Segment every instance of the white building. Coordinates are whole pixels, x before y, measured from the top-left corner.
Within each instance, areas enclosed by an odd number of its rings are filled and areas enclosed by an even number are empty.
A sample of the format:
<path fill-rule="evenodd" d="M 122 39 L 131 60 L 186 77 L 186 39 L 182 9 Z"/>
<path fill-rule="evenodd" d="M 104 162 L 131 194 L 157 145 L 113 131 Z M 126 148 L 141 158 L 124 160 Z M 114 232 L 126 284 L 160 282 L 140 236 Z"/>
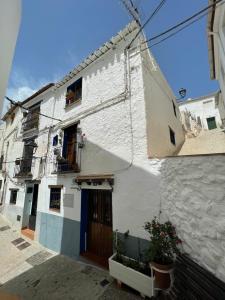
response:
<path fill-rule="evenodd" d="M 3 103 L 5 95 L 8 82 L 8 79 L 11 68 L 17 37 L 19 29 L 21 14 L 21 0 L 1 0 L 0 3 L 0 43 L 1 47 L 0 56 L 0 79 L 1 77 L 0 84 L 0 112 L 2 112 Z"/>
<path fill-rule="evenodd" d="M 141 51 L 146 47 L 142 36 L 135 40 L 132 47 L 127 47 L 139 29 L 137 23 L 133 22 L 93 53 L 59 82 L 46 86 L 25 101 L 14 109 L 15 117 L 11 122 L 12 111 L 5 115 L 6 127 L 4 153 L 6 182 L 3 212 L 18 228 L 29 228 L 24 233 L 33 232 L 35 239 L 45 246 L 56 251 L 70 256 L 89 255 L 104 263 L 113 251 L 112 240 L 112 233 L 118 231 L 121 236 L 129 230 L 129 235 L 125 242 L 129 245 L 130 256 L 139 256 L 139 250 L 143 250 L 146 240 L 143 224 L 157 215 L 160 209 L 159 176 L 153 157 L 162 157 L 176 154 L 184 141 L 184 134 L 175 97 L 149 50 Z M 6 161 L 15 161 L 12 165 Z M 23 126 L 18 125 L 22 122 Z"/>
<path fill-rule="evenodd" d="M 211 79 L 215 79 L 219 81 L 220 88 L 222 93 L 222 99 L 225 104 L 225 4 L 223 3 L 215 4 L 216 0 L 209 0 L 209 5 L 214 4 L 213 8 L 209 10 L 207 32 L 208 30 L 208 45 L 209 55 L 210 71 L 210 75 Z"/>
<path fill-rule="evenodd" d="M 219 108 L 218 107 L 219 97 L 219 93 L 215 93 L 213 94 L 193 99 L 188 99 L 184 101 L 179 102 L 179 107 L 182 117 L 182 122 L 185 127 L 191 131 L 192 131 L 196 128 L 195 125 L 197 124 L 201 130 L 209 130 L 222 127 L 222 122 Z M 188 116 L 189 116 L 188 120 L 182 116 Z"/>

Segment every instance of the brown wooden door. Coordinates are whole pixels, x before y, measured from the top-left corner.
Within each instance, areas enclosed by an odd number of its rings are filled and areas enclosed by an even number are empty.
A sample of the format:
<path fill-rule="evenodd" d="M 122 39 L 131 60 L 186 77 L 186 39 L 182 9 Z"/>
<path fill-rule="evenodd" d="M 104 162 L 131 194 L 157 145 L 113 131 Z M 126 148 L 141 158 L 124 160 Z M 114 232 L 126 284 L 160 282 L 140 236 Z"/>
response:
<path fill-rule="evenodd" d="M 112 225 L 112 196 L 111 191 L 103 190 L 89 190 L 89 206 L 88 223 L 87 246 L 87 251 L 95 255 L 108 259 L 112 254 L 113 248 Z"/>
<path fill-rule="evenodd" d="M 69 165 L 73 168 L 75 168 L 76 164 L 76 126 L 73 126 L 69 128 L 67 132 L 67 152 L 66 157 Z"/>

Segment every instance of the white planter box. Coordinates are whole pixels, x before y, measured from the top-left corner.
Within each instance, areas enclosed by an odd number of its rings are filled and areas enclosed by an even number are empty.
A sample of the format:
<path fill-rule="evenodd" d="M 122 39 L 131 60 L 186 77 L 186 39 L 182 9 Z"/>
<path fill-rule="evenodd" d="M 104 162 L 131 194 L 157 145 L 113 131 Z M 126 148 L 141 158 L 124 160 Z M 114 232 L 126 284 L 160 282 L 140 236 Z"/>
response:
<path fill-rule="evenodd" d="M 109 271 L 111 276 L 116 279 L 129 286 L 138 291 L 143 295 L 150 297 L 154 296 L 154 277 L 150 277 L 139 272 L 135 270 L 125 266 L 122 264 L 112 259 L 117 255 L 115 254 L 109 258 Z"/>

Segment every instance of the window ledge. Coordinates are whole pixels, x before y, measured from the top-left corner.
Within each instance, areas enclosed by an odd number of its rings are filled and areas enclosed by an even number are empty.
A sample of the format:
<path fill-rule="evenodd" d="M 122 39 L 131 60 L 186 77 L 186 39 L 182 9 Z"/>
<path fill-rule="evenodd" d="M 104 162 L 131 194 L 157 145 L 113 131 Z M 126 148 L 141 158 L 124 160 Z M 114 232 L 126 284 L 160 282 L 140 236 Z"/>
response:
<path fill-rule="evenodd" d="M 66 110 L 71 108 L 74 107 L 75 107 L 81 104 L 82 98 L 78 99 L 73 102 L 69 104 L 65 105 L 64 109 Z"/>
<path fill-rule="evenodd" d="M 54 171 L 50 174 L 55 174 L 60 175 L 69 174 L 80 173 L 80 170 L 78 169 L 74 170 L 64 171 Z"/>
<path fill-rule="evenodd" d="M 60 213 L 60 209 L 57 209 L 49 208 L 49 211 L 56 212 L 56 213 Z"/>

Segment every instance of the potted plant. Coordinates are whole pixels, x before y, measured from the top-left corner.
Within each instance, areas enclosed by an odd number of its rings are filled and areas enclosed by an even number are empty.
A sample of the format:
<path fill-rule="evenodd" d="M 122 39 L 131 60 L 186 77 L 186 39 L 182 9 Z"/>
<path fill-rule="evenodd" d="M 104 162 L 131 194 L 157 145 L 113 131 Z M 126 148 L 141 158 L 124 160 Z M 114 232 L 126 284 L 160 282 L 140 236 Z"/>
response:
<path fill-rule="evenodd" d="M 147 256 L 150 263 L 150 267 L 154 268 L 156 283 L 157 288 L 165 289 L 169 288 L 171 283 L 170 274 L 173 268 L 173 264 L 176 256 L 180 251 L 177 245 L 181 244 L 181 240 L 177 237 L 175 226 L 174 227 L 170 221 L 164 223 L 160 223 L 156 217 L 150 222 L 146 222 L 144 228 L 149 233 L 150 237 L 150 243 L 149 248 L 147 252 Z"/>
<path fill-rule="evenodd" d="M 74 103 L 75 96 L 75 92 L 71 90 L 68 90 L 66 94 L 66 105 L 68 105 L 72 103 L 73 101 Z"/>
<path fill-rule="evenodd" d="M 120 239 L 116 237 L 116 243 L 115 248 L 116 252 L 109 259 L 109 271 L 111 276 L 116 279 L 119 284 L 123 283 L 140 292 L 141 295 L 150 297 L 154 296 L 154 278 L 155 277 L 151 276 L 151 271 L 148 265 L 134 259 L 130 258 L 127 255 L 126 257 L 123 243 Z"/>

